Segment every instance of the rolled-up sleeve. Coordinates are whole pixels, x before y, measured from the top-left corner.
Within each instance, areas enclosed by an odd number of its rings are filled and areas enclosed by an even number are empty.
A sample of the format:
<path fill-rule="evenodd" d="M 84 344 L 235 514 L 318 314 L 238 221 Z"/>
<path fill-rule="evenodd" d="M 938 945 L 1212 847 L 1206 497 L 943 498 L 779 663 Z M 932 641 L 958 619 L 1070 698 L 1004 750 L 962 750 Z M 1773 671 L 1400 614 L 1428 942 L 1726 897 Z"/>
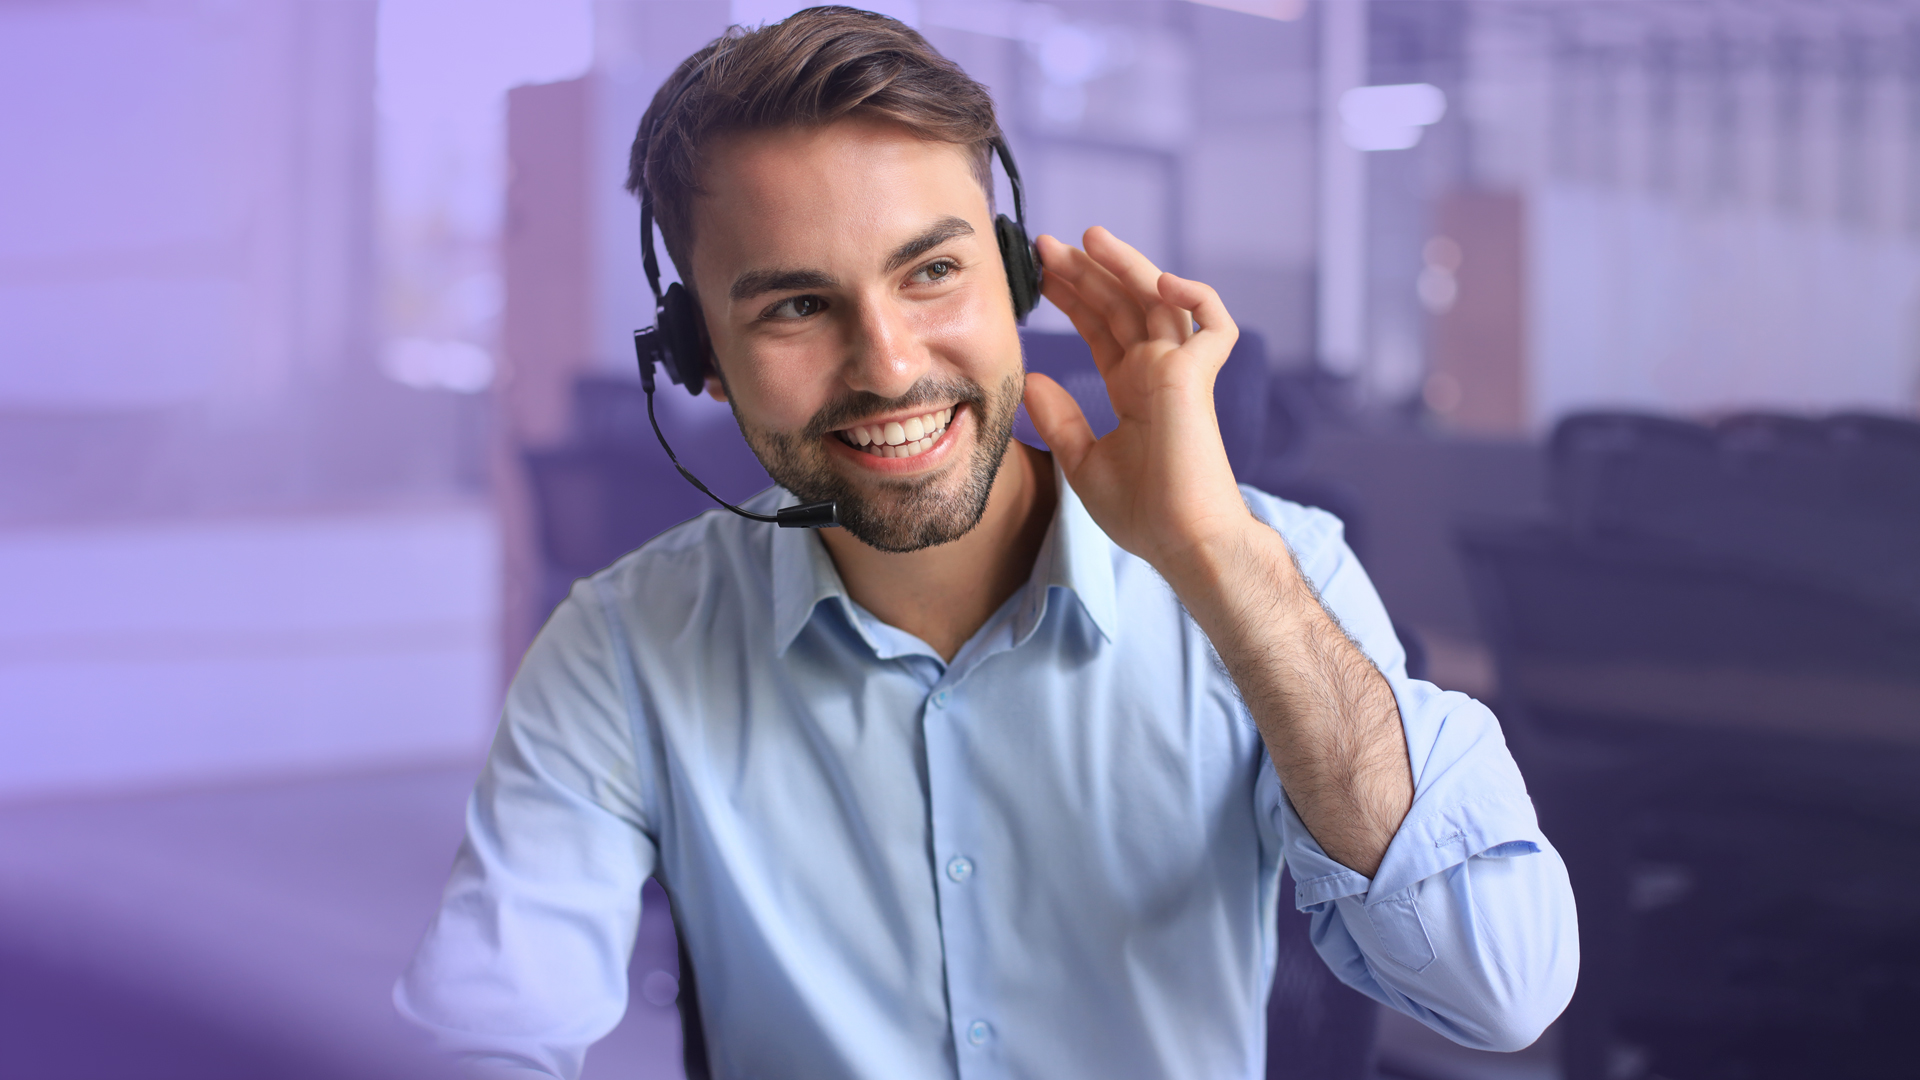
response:
<path fill-rule="evenodd" d="M 587 1047 L 617 1025 L 627 1005 L 626 965 L 638 928 L 642 885 L 657 861 L 630 729 L 632 678 L 590 583 L 582 582 L 543 628 L 512 685 L 492 749 L 468 806 L 466 831 L 439 912 L 393 994 L 398 1009 L 479 1075 L 578 1077 Z"/>
<path fill-rule="evenodd" d="M 1513 1051 L 1532 1043 L 1572 998 L 1579 964 L 1576 916 L 1566 866 L 1539 828 L 1530 797 L 1493 714 L 1480 701 L 1406 676 L 1403 651 L 1379 597 L 1343 539 L 1337 520 L 1250 492 L 1249 505 L 1283 532 L 1329 610 L 1388 678 L 1403 724 L 1415 790 L 1412 805 L 1372 878 L 1339 864 L 1324 852 L 1289 804 L 1270 764 L 1262 770 L 1258 797 L 1272 820 L 1296 883 L 1294 906 L 1309 914 L 1314 947 L 1342 981 L 1467 1047 Z"/>

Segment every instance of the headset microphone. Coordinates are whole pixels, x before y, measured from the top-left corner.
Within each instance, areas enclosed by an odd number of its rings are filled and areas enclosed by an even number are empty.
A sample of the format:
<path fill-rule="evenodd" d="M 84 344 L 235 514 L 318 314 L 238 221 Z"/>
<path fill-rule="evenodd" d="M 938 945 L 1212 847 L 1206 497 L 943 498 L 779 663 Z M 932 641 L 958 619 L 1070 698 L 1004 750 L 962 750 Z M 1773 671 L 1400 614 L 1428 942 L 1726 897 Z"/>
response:
<path fill-rule="evenodd" d="M 663 356 L 663 333 L 657 328 L 635 331 L 634 339 L 650 423 L 668 457 L 680 474 L 699 490 L 723 507 L 742 517 L 792 528 L 819 528 L 839 525 L 836 501 L 811 503 L 779 509 L 774 516 L 765 515 L 746 510 L 718 497 L 680 463 L 665 439 L 655 416 L 654 403 L 654 362 L 660 362 L 671 371 L 668 356 Z"/>

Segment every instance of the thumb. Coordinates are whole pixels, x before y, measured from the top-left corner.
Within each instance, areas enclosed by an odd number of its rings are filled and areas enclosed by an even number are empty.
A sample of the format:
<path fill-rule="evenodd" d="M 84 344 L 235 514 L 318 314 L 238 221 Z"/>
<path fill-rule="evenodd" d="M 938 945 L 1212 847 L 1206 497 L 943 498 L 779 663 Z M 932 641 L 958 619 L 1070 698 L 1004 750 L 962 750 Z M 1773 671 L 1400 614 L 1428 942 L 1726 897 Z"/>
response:
<path fill-rule="evenodd" d="M 1036 429 L 1059 460 L 1063 470 L 1069 477 L 1076 473 L 1095 442 L 1095 437 L 1077 401 L 1056 381 L 1043 374 L 1029 373 L 1026 378 L 1025 404 Z"/>

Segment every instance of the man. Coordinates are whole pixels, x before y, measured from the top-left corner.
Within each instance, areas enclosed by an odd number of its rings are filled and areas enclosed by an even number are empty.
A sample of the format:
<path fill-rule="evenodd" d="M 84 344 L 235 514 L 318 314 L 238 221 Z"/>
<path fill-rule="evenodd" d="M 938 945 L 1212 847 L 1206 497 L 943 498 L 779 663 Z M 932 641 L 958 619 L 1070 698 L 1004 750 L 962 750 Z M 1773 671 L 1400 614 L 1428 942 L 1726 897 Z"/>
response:
<path fill-rule="evenodd" d="M 514 682 L 443 908 L 396 995 L 400 1008 L 473 1062 L 519 1074 L 577 1076 L 585 1049 L 620 1020 L 643 879 L 660 877 L 683 931 L 713 1073 L 725 1077 L 1251 1077 L 1261 1074 L 1275 902 L 1312 911 L 1315 946 L 1345 982 L 1468 1045 L 1510 1050 L 1530 1043 L 1570 997 L 1577 961 L 1571 894 L 1490 713 L 1471 699 L 1408 679 L 1386 615 L 1331 517 L 1235 485 L 1215 422 L 1211 386 L 1237 331 L 1212 289 L 1165 273 L 1097 227 L 1081 250 L 1042 236 L 1045 296 L 1074 320 L 1105 376 L 1120 426 L 1096 440 L 1069 395 L 1044 376 L 1026 376 L 989 196 L 990 98 L 907 27 L 877 15 L 826 7 L 708 46 L 667 82 L 643 123 L 630 184 L 650 190 L 669 252 L 698 301 L 713 395 L 729 402 L 748 441 L 779 485 L 750 506 L 837 499 L 844 528 L 808 533 L 707 513 L 580 583 L 543 629 Z M 1052 456 L 1009 439 L 1023 398 Z M 1297 894 L 1276 897 L 1281 859 L 1292 863 Z"/>

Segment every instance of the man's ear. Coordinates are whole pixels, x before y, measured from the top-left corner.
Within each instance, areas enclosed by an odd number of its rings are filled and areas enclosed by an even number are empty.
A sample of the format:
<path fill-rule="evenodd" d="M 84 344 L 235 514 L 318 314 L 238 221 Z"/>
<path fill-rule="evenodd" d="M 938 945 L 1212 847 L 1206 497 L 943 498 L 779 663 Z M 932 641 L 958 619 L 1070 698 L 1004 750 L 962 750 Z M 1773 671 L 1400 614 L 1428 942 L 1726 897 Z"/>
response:
<path fill-rule="evenodd" d="M 697 328 L 700 347 L 704 360 L 703 365 L 705 372 L 705 390 L 715 401 L 726 402 L 728 398 L 723 377 L 720 375 L 717 360 L 707 328 L 703 312 Z"/>

